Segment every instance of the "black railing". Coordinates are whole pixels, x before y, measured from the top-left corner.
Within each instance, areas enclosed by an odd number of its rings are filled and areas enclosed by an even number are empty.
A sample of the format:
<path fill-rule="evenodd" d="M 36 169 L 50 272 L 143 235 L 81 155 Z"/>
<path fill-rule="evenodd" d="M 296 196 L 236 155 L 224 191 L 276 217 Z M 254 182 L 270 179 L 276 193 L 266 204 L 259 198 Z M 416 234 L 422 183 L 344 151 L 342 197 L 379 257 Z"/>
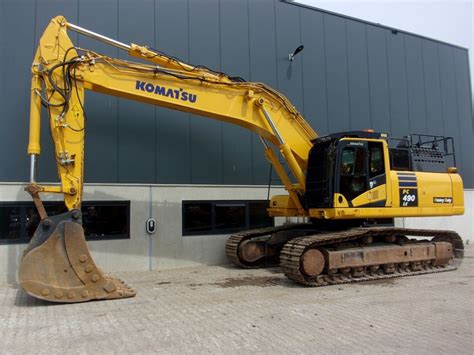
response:
<path fill-rule="evenodd" d="M 453 137 L 448 137 L 435 135 L 419 134 L 413 134 L 402 138 L 389 138 L 390 158 L 392 169 L 397 170 L 434 171 L 444 170 L 447 166 L 452 167 L 456 167 L 456 161 L 454 143 Z"/>

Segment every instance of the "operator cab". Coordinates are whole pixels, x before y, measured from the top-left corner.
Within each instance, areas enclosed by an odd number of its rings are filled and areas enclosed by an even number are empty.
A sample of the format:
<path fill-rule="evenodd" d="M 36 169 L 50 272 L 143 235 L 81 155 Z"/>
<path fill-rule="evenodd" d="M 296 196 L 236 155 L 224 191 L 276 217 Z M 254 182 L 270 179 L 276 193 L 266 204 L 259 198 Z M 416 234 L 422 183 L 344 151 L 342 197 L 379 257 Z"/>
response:
<path fill-rule="evenodd" d="M 402 139 L 389 140 L 386 134 L 364 131 L 353 131 L 333 134 L 315 139 L 309 154 L 306 181 L 305 207 L 308 209 L 315 208 L 352 207 L 385 207 L 387 193 L 386 188 L 386 181 L 390 170 L 405 171 L 416 171 L 447 172 L 446 157 L 452 156 L 452 166 L 455 166 L 454 150 L 447 147 L 453 146 L 452 138 L 448 137 L 420 135 L 416 134 Z M 390 146 L 395 143 L 394 147 Z"/>

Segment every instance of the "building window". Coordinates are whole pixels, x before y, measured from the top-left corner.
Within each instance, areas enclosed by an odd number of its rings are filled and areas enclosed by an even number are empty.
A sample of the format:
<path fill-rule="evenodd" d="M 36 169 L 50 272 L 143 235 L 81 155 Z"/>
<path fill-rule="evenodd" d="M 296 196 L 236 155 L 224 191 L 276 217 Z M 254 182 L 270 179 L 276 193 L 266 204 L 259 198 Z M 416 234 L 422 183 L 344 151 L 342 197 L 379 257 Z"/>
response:
<path fill-rule="evenodd" d="M 268 216 L 267 210 L 269 201 L 265 200 L 239 201 L 182 201 L 182 236 L 219 234 L 227 234 L 250 229 L 274 226 L 274 218 Z"/>
<path fill-rule="evenodd" d="M 225 203 L 214 203 L 215 218 L 215 222 L 214 226 L 216 230 L 241 230 L 246 228 L 246 204 L 238 203 L 239 204 Z"/>
<path fill-rule="evenodd" d="M 82 204 L 83 224 L 86 240 L 130 239 L 130 201 L 84 201 Z M 40 218 L 33 203 L 31 202 L 0 202 L 0 244 L 28 243 L 33 235 L 38 225 Z M 44 203 L 45 209 L 50 216 L 66 212 L 67 210 L 62 202 L 58 201 L 49 201 Z"/>
<path fill-rule="evenodd" d="M 23 210 L 19 207 L 11 206 L 2 206 L 0 209 L 0 236 L 1 240 L 20 240 L 21 238 L 22 222 L 21 224 Z"/>
<path fill-rule="evenodd" d="M 185 231 L 191 234 L 199 234 L 199 232 L 206 232 L 212 229 L 212 203 L 187 203 L 183 202 L 183 235 Z"/>

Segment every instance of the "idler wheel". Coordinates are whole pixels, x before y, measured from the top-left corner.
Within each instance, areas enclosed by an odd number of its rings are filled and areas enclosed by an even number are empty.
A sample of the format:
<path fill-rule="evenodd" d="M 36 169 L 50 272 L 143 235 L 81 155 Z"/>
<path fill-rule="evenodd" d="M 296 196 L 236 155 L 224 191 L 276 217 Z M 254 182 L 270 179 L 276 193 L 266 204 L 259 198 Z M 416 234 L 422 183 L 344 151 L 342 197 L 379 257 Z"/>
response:
<path fill-rule="evenodd" d="M 250 263 L 255 262 L 265 257 L 265 244 L 249 240 L 242 242 L 239 248 L 239 252 L 241 259 L 245 262 Z"/>
<path fill-rule="evenodd" d="M 310 249 L 303 254 L 301 264 L 302 270 L 307 276 L 311 277 L 315 277 L 321 274 L 324 269 L 325 265 L 325 259 L 323 254 L 319 250 L 315 249 Z"/>

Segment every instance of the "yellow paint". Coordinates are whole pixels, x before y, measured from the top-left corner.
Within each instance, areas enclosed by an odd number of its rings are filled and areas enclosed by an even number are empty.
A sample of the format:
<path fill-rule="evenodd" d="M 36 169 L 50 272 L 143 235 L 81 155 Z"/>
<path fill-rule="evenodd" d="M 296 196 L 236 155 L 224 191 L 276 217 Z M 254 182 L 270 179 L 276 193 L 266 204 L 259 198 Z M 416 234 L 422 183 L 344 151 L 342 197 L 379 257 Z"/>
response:
<path fill-rule="evenodd" d="M 317 218 L 340 219 L 363 218 L 383 218 L 406 217 L 463 215 L 464 211 L 463 186 L 461 178 L 458 174 L 441 173 L 419 172 L 415 173 L 417 185 L 418 197 L 418 206 L 414 207 L 400 207 L 399 189 L 404 189 L 399 184 L 398 176 L 396 171 L 389 171 L 389 178 L 387 179 L 394 188 L 391 192 L 393 207 L 386 203 L 385 207 L 357 207 L 365 204 L 370 203 L 370 192 L 375 190 L 386 191 L 385 184 L 364 193 L 352 200 L 353 208 L 346 207 L 346 204 L 335 204 L 336 208 L 328 209 L 310 209 L 309 216 Z M 447 198 L 452 197 L 452 203 L 435 203 L 433 199 L 441 197 Z M 380 191 L 379 196 L 384 193 Z M 340 194 L 335 194 L 335 198 Z"/>
<path fill-rule="evenodd" d="M 386 170 L 386 183 L 375 187 L 349 202 L 341 194 L 334 194 L 333 199 L 335 208 L 305 210 L 300 197 L 304 196 L 308 154 L 317 135 L 288 99 L 278 92 L 264 84 L 252 82 L 234 82 L 226 75 L 191 66 L 151 50 L 145 46 L 132 44 L 128 55 L 153 63 L 145 64 L 112 58 L 82 49 L 80 63 L 73 65 L 74 86 L 68 101 L 69 109 L 62 115 L 64 99 L 54 88 L 48 77 L 48 71 L 61 63 L 79 57 L 67 32 L 67 20 L 60 15 L 51 21 L 41 37 L 32 66 L 29 154 L 40 154 L 40 95 L 57 106 L 50 106 L 50 129 L 55 148 L 56 164 L 62 186 L 38 186 L 42 192 L 63 193 L 67 209 L 79 208 L 82 200 L 85 125 L 82 107 L 85 89 L 204 116 L 246 128 L 262 137 L 264 141 L 273 144 L 284 158 L 297 184 L 292 183 L 271 147 L 265 147 L 264 154 L 275 168 L 289 195 L 273 197 L 268 211 L 273 216 L 306 216 L 337 219 L 448 215 L 464 213 L 462 179 L 452 169 L 450 174 L 416 173 L 417 178 L 419 202 L 418 207 L 400 207 L 398 174 L 390 169 L 388 145 L 384 139 L 361 139 L 363 140 L 382 143 Z M 52 71 L 52 79 L 63 88 L 64 80 L 63 69 Z M 448 204 L 434 204 L 433 198 L 453 196 L 453 202 Z M 196 96 L 195 102 L 182 99 L 181 91 Z M 385 200 L 385 207 L 362 207 L 368 204 Z M 160 88 L 173 91 L 171 95 L 160 95 Z M 270 115 L 271 123 L 265 117 L 264 110 Z M 175 76 L 187 76 L 187 81 Z"/>
<path fill-rule="evenodd" d="M 276 195 L 271 197 L 270 206 L 268 209 L 269 215 L 273 217 L 282 216 L 286 217 L 307 216 L 307 212 L 303 210 L 301 214 L 301 212 L 293 202 L 289 195 Z"/>
<path fill-rule="evenodd" d="M 351 201 L 353 206 L 356 207 L 365 205 L 382 201 L 386 200 L 386 184 L 383 184 L 367 191 L 357 197 Z M 340 206 L 335 206 L 338 207 Z"/>
<path fill-rule="evenodd" d="M 40 140 L 40 124 L 41 102 L 38 92 L 41 91 L 41 76 L 34 74 L 32 76 L 31 88 L 30 109 L 30 118 L 29 137 L 28 154 L 32 154 L 39 155 L 41 151 Z"/>
<path fill-rule="evenodd" d="M 333 203 L 334 207 L 339 208 L 345 208 L 349 207 L 349 204 L 346 198 L 342 194 L 338 193 L 334 193 L 333 199 Z"/>
<path fill-rule="evenodd" d="M 204 69 L 194 69 L 191 73 L 192 66 L 172 60 L 149 50 L 142 46 L 133 45 L 130 51 L 131 55 L 160 65 L 176 75 L 184 75 L 208 80 L 184 80 L 168 75 L 156 72 L 156 66 L 130 62 L 112 58 L 88 51 L 81 62 L 75 68 L 75 76 L 79 98 L 74 89 L 69 102 L 69 109 L 65 115 L 61 116 L 62 107 L 51 107 L 50 126 L 55 148 L 57 166 L 63 190 L 70 192 L 64 197 L 68 209 L 79 208 L 82 196 L 84 148 L 84 120 L 80 102 L 84 103 L 84 89 L 201 115 L 244 127 L 258 134 L 266 140 L 276 146 L 290 163 L 290 170 L 300 183 L 296 187 L 287 183 L 286 189 L 296 189 L 301 195 L 304 191 L 304 173 L 306 166 L 308 153 L 312 145 L 311 140 L 317 138 L 316 134 L 286 97 L 262 83 L 242 82 L 233 82 L 227 75 L 213 73 Z M 39 154 L 39 100 L 36 91 L 40 88 L 39 79 L 43 79 L 46 88 L 41 94 L 55 104 L 63 102 L 63 98 L 56 92 L 51 96 L 53 88 L 47 77 L 47 71 L 62 62 L 78 56 L 76 49 L 70 50 L 64 59 L 65 52 L 74 45 L 67 34 L 67 20 L 59 15 L 51 21 L 42 36 L 33 63 L 34 79 L 32 85 L 32 106 L 30 118 L 30 133 L 29 154 Z M 152 91 L 137 89 L 137 81 L 145 82 L 151 86 L 187 92 L 197 96 L 196 102 L 179 100 L 174 97 L 160 95 Z M 281 145 L 276 134 L 262 112 L 263 107 L 267 110 L 283 141 Z M 63 70 L 54 70 L 53 79 L 59 83 L 63 83 Z M 276 169 L 283 181 L 290 181 L 283 169 Z M 75 159 L 72 163 L 60 164 L 66 159 Z M 298 200 L 293 200 L 294 205 L 301 205 Z M 292 199 L 296 198 L 297 194 L 292 194 Z"/>

